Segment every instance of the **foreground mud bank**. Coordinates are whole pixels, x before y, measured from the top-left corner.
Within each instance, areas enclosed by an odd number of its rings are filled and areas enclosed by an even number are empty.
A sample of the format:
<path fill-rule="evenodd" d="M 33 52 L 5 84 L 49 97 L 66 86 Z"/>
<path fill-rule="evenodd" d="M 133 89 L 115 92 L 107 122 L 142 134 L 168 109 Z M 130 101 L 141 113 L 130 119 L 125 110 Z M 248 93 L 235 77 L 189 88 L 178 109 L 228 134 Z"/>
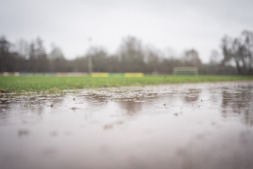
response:
<path fill-rule="evenodd" d="M 209 169 L 220 168 L 224 169 L 239 168 L 253 168 L 253 82 L 227 82 L 223 83 L 189 84 L 160 86 L 112 88 L 92 90 L 83 90 L 77 93 L 29 96 L 13 96 L 3 95 L 0 99 L 0 159 L 1 169 L 60 168 L 87 168 L 91 169 L 95 168 L 112 169 L 126 168 L 165 169 L 169 168 L 178 169 L 191 168 L 198 169 Z"/>

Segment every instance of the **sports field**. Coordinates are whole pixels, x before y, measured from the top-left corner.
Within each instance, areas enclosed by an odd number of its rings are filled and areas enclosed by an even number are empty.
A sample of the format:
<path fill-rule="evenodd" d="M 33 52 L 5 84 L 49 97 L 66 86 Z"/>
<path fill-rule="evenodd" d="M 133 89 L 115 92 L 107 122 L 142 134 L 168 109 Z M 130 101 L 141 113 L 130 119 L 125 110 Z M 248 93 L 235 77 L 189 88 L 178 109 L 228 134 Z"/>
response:
<path fill-rule="evenodd" d="M 134 77 L 128 77 L 130 78 L 122 77 L 100 77 L 78 76 L 0 76 L 0 88 L 2 92 L 20 92 L 35 91 L 33 92 L 40 91 L 57 91 L 67 89 L 97 88 L 102 87 L 111 87 L 132 86 L 136 86 L 155 85 L 164 84 L 187 83 L 194 83 L 213 82 L 230 81 L 253 80 L 253 76 L 183 76 L 165 75 L 167 76 L 159 75 L 146 75 L 140 78 Z"/>

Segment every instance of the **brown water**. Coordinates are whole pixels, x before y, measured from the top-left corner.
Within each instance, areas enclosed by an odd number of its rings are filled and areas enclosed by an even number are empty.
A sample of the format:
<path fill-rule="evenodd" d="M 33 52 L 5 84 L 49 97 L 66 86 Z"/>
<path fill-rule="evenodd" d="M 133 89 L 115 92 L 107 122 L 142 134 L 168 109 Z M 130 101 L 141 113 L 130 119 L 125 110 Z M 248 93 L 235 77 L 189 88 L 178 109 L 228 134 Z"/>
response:
<path fill-rule="evenodd" d="M 95 169 L 99 168 L 104 169 L 191 169 L 228 169 L 239 168 L 248 169 L 253 168 L 253 82 L 237 82 L 235 83 L 196 84 L 161 86 L 116 88 L 93 90 L 85 90 L 74 93 L 53 95 L 17 96 L 10 94 L 1 95 L 0 102 L 0 169 Z"/>

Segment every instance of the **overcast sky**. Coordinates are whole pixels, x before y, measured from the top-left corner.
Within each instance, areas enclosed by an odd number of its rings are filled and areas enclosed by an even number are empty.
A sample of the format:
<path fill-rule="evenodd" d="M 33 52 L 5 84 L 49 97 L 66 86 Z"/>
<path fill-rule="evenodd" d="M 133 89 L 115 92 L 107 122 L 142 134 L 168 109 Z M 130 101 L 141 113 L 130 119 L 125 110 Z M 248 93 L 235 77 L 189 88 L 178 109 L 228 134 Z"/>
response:
<path fill-rule="evenodd" d="M 226 34 L 232 36 L 237 36 L 245 29 L 253 31 L 253 0 L 176 0 L 99 0 L 4 0 L 0 0 L 0 36 L 5 35 L 12 43 L 21 38 L 30 41 L 38 36 L 42 38 L 48 52 L 52 43 L 62 48 L 66 58 L 73 58 L 84 54 L 89 46 L 88 37 L 92 38 L 92 45 L 103 46 L 110 53 L 114 53 L 118 48 L 123 37 L 130 35 L 141 39 L 144 44 L 152 44 L 156 47 L 164 51 L 168 48 L 174 49 L 177 54 L 181 54 L 184 50 L 194 48 L 199 52 L 200 56 L 203 61 L 208 61 L 212 49 L 219 49 L 221 38 Z"/>

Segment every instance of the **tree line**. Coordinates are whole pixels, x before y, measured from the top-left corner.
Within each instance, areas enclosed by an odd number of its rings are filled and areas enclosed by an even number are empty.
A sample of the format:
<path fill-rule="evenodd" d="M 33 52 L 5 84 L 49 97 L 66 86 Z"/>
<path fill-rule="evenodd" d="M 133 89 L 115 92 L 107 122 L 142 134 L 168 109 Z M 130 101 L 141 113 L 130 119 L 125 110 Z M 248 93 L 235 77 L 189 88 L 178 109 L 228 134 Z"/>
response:
<path fill-rule="evenodd" d="M 250 31 L 243 31 L 240 37 L 232 38 L 226 35 L 221 41 L 221 47 L 222 55 L 220 55 L 218 51 L 212 50 L 209 63 L 203 64 L 196 49 L 192 49 L 184 51 L 181 57 L 177 57 L 170 53 L 166 54 L 152 47 L 147 47 L 142 44 L 141 40 L 131 36 L 123 38 L 122 42 L 118 50 L 113 54 L 109 54 L 101 47 L 91 47 L 85 55 L 70 60 L 65 58 L 61 49 L 57 46 L 53 46 L 50 52 L 47 53 L 43 45 L 43 41 L 39 38 L 29 44 L 26 40 L 21 40 L 15 45 L 13 44 L 4 37 L 0 37 L 0 72 L 29 72 L 33 73 L 64 72 L 88 72 L 92 69 L 93 72 L 141 72 L 149 74 L 172 74 L 174 67 L 189 67 L 193 66 L 198 68 L 200 74 L 236 74 L 253 75 L 253 33 Z"/>

